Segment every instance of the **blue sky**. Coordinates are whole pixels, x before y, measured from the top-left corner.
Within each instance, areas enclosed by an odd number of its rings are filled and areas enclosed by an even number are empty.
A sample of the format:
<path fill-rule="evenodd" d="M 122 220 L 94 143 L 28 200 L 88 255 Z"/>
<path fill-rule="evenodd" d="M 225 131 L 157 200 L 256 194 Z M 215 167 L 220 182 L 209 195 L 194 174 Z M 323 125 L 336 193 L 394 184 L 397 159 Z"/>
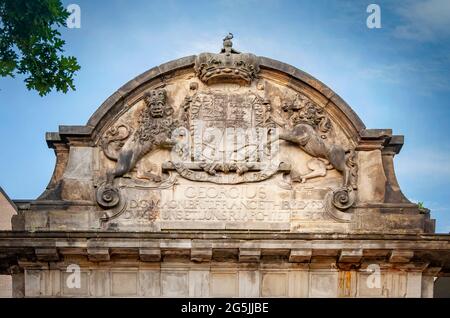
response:
<path fill-rule="evenodd" d="M 52 93 L 42 98 L 35 91 L 27 91 L 20 75 L 14 79 L 0 79 L 0 150 L 0 184 L 13 199 L 35 198 L 44 190 L 51 176 L 55 160 L 53 151 L 46 148 L 44 135 L 46 131 L 58 131 L 58 125 L 82 125 L 107 97 L 127 81 L 152 67 L 173 59 L 206 51 L 219 51 L 224 34 L 232 31 L 235 36 L 234 45 L 237 49 L 276 59 L 293 65 L 309 73 L 331 87 L 357 112 L 368 128 L 392 128 L 395 134 L 405 134 L 405 145 L 395 161 L 397 174 L 402 190 L 411 200 L 424 202 L 432 211 L 432 217 L 437 219 L 437 232 L 450 232 L 450 128 L 450 0 L 378 1 L 277 1 L 273 0 L 167 1 L 74 1 L 63 1 L 66 6 L 73 2 L 81 7 L 81 29 L 63 29 L 67 54 L 76 56 L 82 68 L 75 79 L 76 91 L 67 94 Z M 381 6 L 381 29 L 368 29 L 366 25 L 367 7 L 372 2 Z"/>

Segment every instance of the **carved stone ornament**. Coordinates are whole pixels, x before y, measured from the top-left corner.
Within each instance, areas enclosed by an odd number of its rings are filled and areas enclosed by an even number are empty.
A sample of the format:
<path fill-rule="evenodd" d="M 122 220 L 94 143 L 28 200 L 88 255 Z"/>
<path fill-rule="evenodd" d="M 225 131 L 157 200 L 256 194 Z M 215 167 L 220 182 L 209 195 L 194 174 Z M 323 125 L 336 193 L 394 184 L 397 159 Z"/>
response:
<path fill-rule="evenodd" d="M 292 128 L 298 124 L 308 124 L 318 132 L 323 139 L 327 138 L 327 133 L 332 129 L 332 125 L 330 119 L 326 115 L 323 109 L 310 100 L 305 96 L 297 92 L 293 101 L 286 100 L 282 105 L 283 115 L 287 123 L 286 124 L 287 127 Z"/>
<path fill-rule="evenodd" d="M 209 53 L 202 53 L 196 58 L 195 65 L 195 72 L 199 79 L 206 84 L 234 82 L 248 85 L 257 77 L 259 70 L 259 66 L 258 59 L 255 55 L 247 53 L 241 53 L 232 48 L 232 40 L 233 36 L 231 33 L 223 39 L 223 48 L 219 54 Z"/>
<path fill-rule="evenodd" d="M 269 178 L 279 171 L 280 162 L 277 161 L 278 149 L 277 143 L 267 126 L 265 120 L 267 113 L 266 103 L 262 97 L 251 91 L 238 93 L 207 90 L 195 93 L 189 100 L 189 105 L 183 105 L 188 112 L 187 121 L 189 128 L 183 143 L 178 143 L 177 148 L 185 150 L 164 167 L 168 169 L 175 169 L 181 177 L 194 181 L 209 182 L 219 184 L 234 184 L 254 182 L 258 182 Z"/>
<path fill-rule="evenodd" d="M 107 131 L 101 143 L 104 153 L 109 159 L 117 161 L 114 169 L 108 172 L 106 176 L 106 183 L 98 187 L 96 196 L 98 204 L 104 208 L 111 208 L 119 204 L 120 198 L 119 191 L 114 185 L 114 179 L 122 176 L 131 171 L 142 157 L 154 150 L 161 148 L 171 148 L 175 143 L 172 139 L 172 132 L 180 125 L 179 121 L 173 118 L 174 109 L 166 103 L 167 95 L 165 89 L 157 89 L 149 92 L 144 96 L 145 108 L 140 112 L 138 123 L 138 127 L 130 136 L 131 129 L 124 125 L 120 125 Z M 161 182 L 162 178 L 159 174 L 147 173 L 147 175 L 141 177 L 157 182 Z M 116 155 L 110 152 L 109 144 L 119 141 L 121 146 L 120 150 L 116 150 Z M 119 133 L 122 128 L 123 133 Z"/>
<path fill-rule="evenodd" d="M 120 197 L 119 190 L 112 185 L 104 184 L 98 188 L 96 195 L 96 199 L 99 205 L 103 208 L 108 209 L 114 207 L 118 204 L 120 200 Z"/>
<path fill-rule="evenodd" d="M 179 105 L 168 105 L 166 88 L 154 89 L 144 95 L 145 106 L 137 116 L 137 124 L 129 120 L 121 120 L 106 130 L 99 144 L 107 158 L 116 162 L 114 168 L 107 171 L 104 181 L 99 180 L 96 196 L 99 206 L 107 210 L 103 219 L 107 220 L 116 217 L 126 210 L 126 202 L 122 202 L 121 194 L 137 189 L 168 189 L 176 183 L 177 177 L 193 182 L 202 182 L 219 185 L 230 185 L 260 183 L 279 174 L 287 176 L 277 181 L 281 188 L 293 190 L 294 183 L 303 184 L 327 175 L 329 170 L 335 170 L 343 176 L 340 186 L 328 188 L 329 213 L 335 219 L 347 221 L 335 211 L 345 214 L 354 203 L 357 184 L 357 167 L 355 149 L 346 149 L 335 141 L 333 134 L 333 124 L 324 109 L 300 92 L 284 91 L 276 96 L 270 95 L 265 88 L 264 80 L 260 79 L 255 85 L 250 85 L 257 76 L 259 69 L 256 57 L 251 54 L 242 54 L 232 48 L 232 33 L 223 40 L 223 49 L 219 54 L 203 53 L 196 58 L 194 69 L 199 79 L 205 84 L 200 87 L 197 81 L 190 81 L 187 94 Z M 138 172 L 130 178 L 130 174 L 140 160 L 153 151 L 161 148 L 170 149 L 170 158 L 166 157 L 159 165 L 160 169 L 150 170 L 143 173 Z M 306 161 L 296 161 L 282 162 L 281 157 L 283 151 L 280 146 L 282 139 L 310 156 Z M 250 86 L 230 86 L 236 83 Z M 208 87 L 213 83 L 221 83 L 221 85 Z"/>
<path fill-rule="evenodd" d="M 312 171 L 303 175 L 296 175 L 291 171 L 291 181 L 304 183 L 309 179 L 326 176 L 327 170 L 334 169 L 342 173 L 343 177 L 342 187 L 334 190 L 330 199 L 333 206 L 342 211 L 346 210 L 353 205 L 355 198 L 354 191 L 357 187 L 357 167 L 354 148 L 346 151 L 342 146 L 335 144 L 331 144 L 326 141 L 328 132 L 332 129 L 331 121 L 320 107 L 301 94 L 297 94 L 293 102 L 283 104 L 283 111 L 286 117 L 285 132 L 280 134 L 280 138 L 296 145 L 313 158 L 307 162 L 307 167 Z"/>
<path fill-rule="evenodd" d="M 121 123 L 118 127 L 115 126 L 110 128 L 105 134 L 101 140 L 100 144 L 104 154 L 108 159 L 112 160 L 117 161 L 118 157 L 118 153 L 125 143 L 125 141 L 130 135 L 134 131 L 127 125 Z"/>
<path fill-rule="evenodd" d="M 342 173 L 343 179 L 341 188 L 334 189 L 333 194 L 329 199 L 334 208 L 344 211 L 353 205 L 355 196 L 353 192 L 356 188 L 357 167 L 353 150 L 346 151 L 342 146 L 328 142 L 327 135 L 332 129 L 331 121 L 321 108 L 306 97 L 297 93 L 294 99 L 284 99 L 280 113 L 276 113 L 268 99 L 251 90 L 235 92 L 226 92 L 210 89 L 197 91 L 198 85 L 190 85 L 191 93 L 186 96 L 175 119 L 173 107 L 166 105 L 167 94 L 164 89 L 152 90 L 145 98 L 145 108 L 140 113 L 137 128 L 133 129 L 122 123 L 106 131 L 100 145 L 108 158 L 117 162 L 115 168 L 107 173 L 106 181 L 97 188 L 97 202 L 102 208 L 111 209 L 120 203 L 120 191 L 114 184 L 114 179 L 122 176 L 131 171 L 142 157 L 158 148 L 172 148 L 172 159 L 162 164 L 162 171 L 175 171 L 181 177 L 191 181 L 224 184 L 256 183 L 270 178 L 279 172 L 290 172 L 290 181 L 305 183 L 310 179 L 327 176 L 327 170 L 334 169 Z M 312 157 L 306 164 L 310 172 L 301 175 L 295 174 L 296 162 L 283 164 L 278 157 L 280 151 L 278 140 L 284 140 L 297 146 Z M 163 186 L 162 175 L 147 173 L 146 178 Z M 284 132 L 278 135 L 277 130 L 280 126 Z"/>

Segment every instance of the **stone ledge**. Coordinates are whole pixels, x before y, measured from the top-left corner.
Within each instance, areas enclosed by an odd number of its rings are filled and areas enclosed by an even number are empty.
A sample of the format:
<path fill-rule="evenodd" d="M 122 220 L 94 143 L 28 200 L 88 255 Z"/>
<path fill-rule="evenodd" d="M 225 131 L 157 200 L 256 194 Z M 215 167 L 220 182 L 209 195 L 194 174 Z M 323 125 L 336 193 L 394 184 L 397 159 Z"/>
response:
<path fill-rule="evenodd" d="M 110 255 L 109 248 L 88 248 L 87 251 L 88 257 L 90 261 L 109 261 L 110 259 Z"/>
<path fill-rule="evenodd" d="M 311 259 L 312 255 L 312 250 L 310 249 L 292 249 L 290 252 L 289 258 L 289 262 L 303 263 L 305 262 L 309 263 Z"/>
<path fill-rule="evenodd" d="M 272 233 L 268 231 L 197 231 L 174 230 L 169 232 L 129 232 L 123 231 L 119 232 L 107 231 L 67 231 L 63 232 L 59 231 L 0 231 L 0 248 L 5 240 L 32 240 L 39 239 L 44 240 L 72 239 L 85 239 L 103 241 L 106 239 L 121 239 L 145 241 L 151 241 L 155 242 L 156 239 L 183 239 L 201 241 L 212 240 L 216 239 L 223 240 L 245 240 L 278 241 L 287 241 L 292 240 L 304 242 L 307 241 L 330 241 L 337 242 L 338 240 L 347 242 L 356 241 L 362 242 L 385 241 L 397 242 L 430 243 L 441 242 L 448 245 L 442 246 L 450 246 L 450 234 L 429 234 L 425 233 L 409 234 L 367 233 L 293 233 L 284 232 L 282 233 L 276 232 Z M 33 200 L 14 200 L 15 203 L 20 202 L 29 202 Z"/>
<path fill-rule="evenodd" d="M 198 262 L 202 262 L 211 261 L 212 257 L 212 248 L 192 248 L 191 251 L 191 261 Z"/>
<path fill-rule="evenodd" d="M 51 261 L 55 261 L 59 260 L 60 256 L 59 258 L 58 250 L 55 248 L 36 248 L 35 251 L 36 257 L 38 261 L 42 261 L 46 262 Z"/>
<path fill-rule="evenodd" d="M 140 256 L 136 259 L 136 254 L 126 254 L 120 255 L 111 253 L 110 249 L 100 249 L 96 248 L 80 254 L 68 254 L 56 253 L 61 257 L 41 257 L 37 260 L 32 254 L 29 258 L 21 257 L 19 261 L 9 263 L 9 268 L 16 266 L 28 269 L 45 269 L 64 268 L 69 264 L 75 262 L 87 267 L 92 266 L 96 263 L 101 262 L 103 266 L 118 266 L 124 268 L 148 268 L 148 266 L 183 266 L 202 263 L 206 268 L 236 264 L 240 264 L 241 268 L 266 268 L 276 263 L 279 268 L 328 269 L 340 269 L 344 270 L 363 269 L 372 264 L 377 264 L 384 269 L 420 272 L 430 276 L 444 276 L 449 274 L 448 265 L 440 266 L 434 265 L 438 262 L 431 263 L 427 260 L 414 259 L 407 262 L 403 261 L 391 262 L 390 257 L 382 258 L 370 258 L 360 257 L 360 251 L 340 251 L 340 257 L 324 256 L 314 256 L 314 250 L 303 249 L 294 249 L 289 251 L 289 257 L 262 258 L 263 250 L 259 249 L 249 249 L 243 248 L 238 250 L 228 249 L 217 250 L 207 249 L 179 250 L 141 249 L 137 250 Z M 0 272 L 7 273 L 9 269 L 5 268 Z M 48 252 L 44 255 L 57 255 Z"/>
<path fill-rule="evenodd" d="M 312 264 L 317 267 L 341 264 L 358 266 L 363 263 L 380 262 L 395 268 L 408 268 L 414 264 L 424 264 L 431 267 L 442 267 L 439 271 L 439 275 L 450 274 L 450 235 L 418 235 L 408 240 L 401 240 L 402 236 L 373 236 L 379 239 L 366 239 L 353 235 L 329 235 L 321 234 L 297 235 L 297 239 L 292 239 L 292 235 L 280 234 L 274 237 L 266 233 L 262 239 L 262 234 L 223 233 L 219 237 L 205 233 L 200 236 L 196 233 L 186 234 L 166 233 L 165 238 L 150 232 L 145 239 L 142 235 L 120 233 L 123 239 L 118 240 L 116 236 L 98 234 L 95 238 L 77 233 L 66 233 L 65 237 L 50 237 L 44 233 L 16 233 L 15 237 L 4 237 L 6 233 L 13 234 L 13 232 L 0 232 L 0 252 L 5 259 L 14 260 L 31 261 L 37 259 L 41 262 L 56 262 L 75 257 L 80 257 L 93 262 L 106 262 L 118 259 L 136 259 L 136 255 L 142 262 L 167 262 L 171 261 L 196 262 L 220 262 L 237 261 L 241 263 L 263 263 L 276 261 L 285 264 Z"/>
<path fill-rule="evenodd" d="M 406 263 L 410 261 L 413 257 L 414 256 L 414 252 L 409 250 L 393 250 L 390 255 L 389 257 L 389 261 L 392 263 Z"/>
<path fill-rule="evenodd" d="M 346 263 L 358 263 L 362 260 L 363 256 L 363 250 L 361 249 L 347 250 L 349 249 L 344 249 L 340 252 L 339 261 L 339 262 Z"/>
<path fill-rule="evenodd" d="M 260 249 L 246 248 L 240 248 L 239 251 L 239 262 L 259 262 L 261 257 L 261 251 Z"/>
<path fill-rule="evenodd" d="M 148 262 L 159 262 L 161 259 L 161 250 L 158 248 L 140 248 L 139 251 L 139 256 L 141 261 Z"/>

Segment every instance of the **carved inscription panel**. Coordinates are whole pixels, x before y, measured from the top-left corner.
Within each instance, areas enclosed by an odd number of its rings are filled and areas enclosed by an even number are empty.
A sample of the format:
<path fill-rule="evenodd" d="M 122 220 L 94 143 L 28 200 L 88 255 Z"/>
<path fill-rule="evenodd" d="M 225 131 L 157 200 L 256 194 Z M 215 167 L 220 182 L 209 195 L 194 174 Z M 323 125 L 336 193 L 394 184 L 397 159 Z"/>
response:
<path fill-rule="evenodd" d="M 325 198 L 330 189 L 329 187 L 322 188 L 300 185 L 292 189 L 286 189 L 281 176 L 270 181 L 240 185 L 223 185 L 211 183 L 198 183 L 187 180 L 179 181 L 164 189 L 150 189 L 143 187 L 124 187 L 127 197 L 126 203 L 116 209 L 117 213 L 114 217 L 105 222 L 104 226 L 108 228 L 120 227 L 121 229 L 154 231 L 176 229 L 202 229 L 245 230 L 303 231 L 312 226 L 316 226 L 319 232 L 324 223 L 335 223 L 328 210 Z"/>

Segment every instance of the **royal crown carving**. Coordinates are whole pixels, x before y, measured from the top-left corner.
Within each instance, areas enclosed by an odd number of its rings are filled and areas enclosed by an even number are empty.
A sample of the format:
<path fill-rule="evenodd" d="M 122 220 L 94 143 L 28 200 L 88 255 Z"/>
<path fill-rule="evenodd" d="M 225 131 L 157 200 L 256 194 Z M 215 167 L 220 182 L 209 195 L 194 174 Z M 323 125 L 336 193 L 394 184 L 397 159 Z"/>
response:
<path fill-rule="evenodd" d="M 259 70 L 259 64 L 258 59 L 255 55 L 248 53 L 241 53 L 233 49 L 231 40 L 233 36 L 231 33 L 223 39 L 223 47 L 220 53 L 202 53 L 196 58 L 195 65 L 195 70 L 196 74 L 201 81 L 207 84 L 220 83 L 238 83 L 248 85 L 257 77 Z"/>

